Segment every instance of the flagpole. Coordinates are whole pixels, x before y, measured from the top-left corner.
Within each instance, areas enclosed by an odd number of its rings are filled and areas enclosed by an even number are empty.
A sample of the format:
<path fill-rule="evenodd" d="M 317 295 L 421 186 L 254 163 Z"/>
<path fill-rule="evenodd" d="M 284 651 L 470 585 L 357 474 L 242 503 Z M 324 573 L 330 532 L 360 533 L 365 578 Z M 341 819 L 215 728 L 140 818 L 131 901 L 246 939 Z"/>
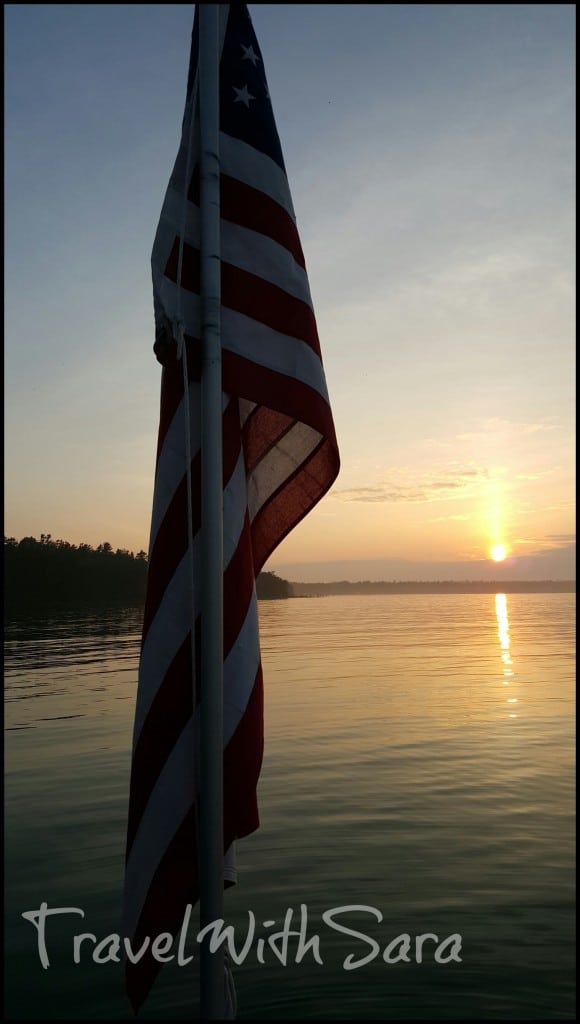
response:
<path fill-rule="evenodd" d="M 219 4 L 199 4 L 200 203 L 201 252 L 200 257 L 202 368 L 201 494 L 202 498 L 201 526 L 202 554 L 201 577 L 201 664 L 199 836 L 200 922 L 202 928 L 223 917 L 223 520 L 222 439 L 222 398 L 220 316 L 221 289 L 220 272 L 219 85 Z M 224 1019 L 224 949 L 210 953 L 208 936 L 201 946 L 201 1019 Z"/>

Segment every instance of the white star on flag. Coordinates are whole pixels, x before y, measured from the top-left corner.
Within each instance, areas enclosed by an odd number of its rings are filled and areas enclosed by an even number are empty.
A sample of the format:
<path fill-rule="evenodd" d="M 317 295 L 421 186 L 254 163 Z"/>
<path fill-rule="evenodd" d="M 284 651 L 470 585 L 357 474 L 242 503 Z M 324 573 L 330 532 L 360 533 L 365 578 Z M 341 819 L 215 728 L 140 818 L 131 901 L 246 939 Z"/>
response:
<path fill-rule="evenodd" d="M 260 59 L 254 51 L 252 46 L 247 47 L 243 44 L 241 44 L 242 49 L 244 50 L 244 54 L 241 60 L 250 60 L 255 68 L 256 62 Z"/>
<path fill-rule="evenodd" d="M 237 87 L 233 87 L 237 95 L 233 102 L 243 102 L 249 109 L 250 101 L 256 98 L 248 92 L 247 85 L 244 85 L 243 89 L 238 89 Z"/>

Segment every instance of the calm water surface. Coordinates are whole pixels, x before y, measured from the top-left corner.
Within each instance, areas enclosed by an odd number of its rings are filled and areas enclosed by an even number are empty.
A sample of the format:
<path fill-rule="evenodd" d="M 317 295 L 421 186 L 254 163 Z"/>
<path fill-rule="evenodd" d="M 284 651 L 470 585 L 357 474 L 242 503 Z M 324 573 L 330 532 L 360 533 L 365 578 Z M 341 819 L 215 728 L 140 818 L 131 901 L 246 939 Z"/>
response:
<path fill-rule="evenodd" d="M 266 698 L 266 746 L 260 786 L 261 830 L 238 845 L 239 885 L 226 895 L 226 913 L 242 946 L 250 910 L 257 916 L 256 938 L 269 934 L 262 921 L 282 922 L 290 907 L 298 930 L 302 903 L 308 909 L 307 938 L 319 934 L 320 965 L 309 951 L 296 963 L 297 939 L 291 940 L 285 967 L 267 946 L 260 964 L 254 947 L 235 971 L 239 1019 L 574 1019 L 573 739 L 574 596 L 565 594 L 511 595 L 379 595 L 259 603 Z M 6 1016 L 17 1019 L 130 1019 L 119 964 L 94 964 L 88 943 L 78 965 L 73 962 L 73 935 L 88 931 L 100 939 L 119 930 L 131 739 L 140 633 L 140 609 L 10 620 L 5 635 Z M 141 1016 L 145 1019 L 184 1019 L 197 1016 L 197 958 L 188 968 L 167 964 Z M 20 916 L 45 901 L 52 907 L 77 907 L 85 914 L 54 917 L 47 922 L 48 969 L 41 968 L 34 926 Z M 461 936 L 461 962 L 436 963 L 436 940 L 425 942 L 422 964 L 415 961 L 414 937 L 423 933 Z M 321 919 L 326 910 L 353 905 L 376 909 L 350 913 L 339 920 L 370 939 L 332 931 Z M 410 962 L 384 963 L 382 950 L 404 932 L 411 937 Z M 358 962 L 372 952 L 370 938 L 378 944 L 378 956 L 352 971 L 342 965 L 350 952 Z M 187 951 L 196 952 L 194 919 Z"/>

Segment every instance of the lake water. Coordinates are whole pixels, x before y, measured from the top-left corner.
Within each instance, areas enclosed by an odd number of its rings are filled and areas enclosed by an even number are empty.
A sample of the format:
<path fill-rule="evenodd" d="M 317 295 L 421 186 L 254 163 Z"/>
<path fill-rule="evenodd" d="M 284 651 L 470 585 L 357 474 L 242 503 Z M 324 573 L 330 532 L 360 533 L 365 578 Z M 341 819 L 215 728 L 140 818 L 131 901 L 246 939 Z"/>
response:
<path fill-rule="evenodd" d="M 332 597 L 259 603 L 265 686 L 266 746 L 260 786 L 261 829 L 238 846 L 239 885 L 226 893 L 226 915 L 241 946 L 252 910 L 264 938 L 263 920 L 282 922 L 290 907 L 298 931 L 301 905 L 307 907 L 307 939 L 318 934 L 321 965 L 309 951 L 296 963 L 297 939 L 291 939 L 285 967 L 266 944 L 262 964 L 253 949 L 234 971 L 240 1019 L 574 1019 L 574 802 L 573 747 L 574 594 L 467 595 L 451 594 Z M 94 964 L 88 943 L 78 965 L 73 962 L 73 935 L 89 931 L 100 939 L 119 930 L 131 739 L 140 630 L 140 609 L 10 620 L 5 631 L 6 1016 L 13 1019 L 131 1019 L 119 964 Z M 197 1017 L 197 957 L 189 967 L 167 964 L 140 1016 L 147 1020 Z M 52 907 L 76 907 L 86 914 L 50 917 L 45 935 L 50 967 L 41 967 L 34 926 L 20 916 L 45 901 Z M 382 950 L 404 933 L 411 937 L 410 962 L 385 963 Z M 370 938 L 335 931 L 322 920 L 323 912 L 352 905 L 368 907 L 334 920 Z M 438 963 L 433 953 L 452 934 L 461 935 L 461 959 Z M 422 964 L 415 960 L 415 937 L 426 932 L 438 937 L 424 943 Z M 343 965 L 350 952 L 358 962 L 378 948 L 375 959 L 348 971 Z M 193 919 L 187 952 L 196 952 Z M 387 954 L 396 961 L 403 939 Z"/>

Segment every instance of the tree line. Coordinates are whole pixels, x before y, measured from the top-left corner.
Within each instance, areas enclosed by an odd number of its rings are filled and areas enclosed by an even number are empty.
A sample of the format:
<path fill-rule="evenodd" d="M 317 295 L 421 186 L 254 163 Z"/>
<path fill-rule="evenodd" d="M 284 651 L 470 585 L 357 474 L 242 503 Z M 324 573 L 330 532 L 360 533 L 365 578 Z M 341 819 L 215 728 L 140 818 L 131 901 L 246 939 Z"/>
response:
<path fill-rule="evenodd" d="M 51 534 L 41 534 L 40 539 L 25 537 L 20 540 L 4 537 L 4 562 L 5 600 L 6 606 L 84 600 L 98 602 L 139 604 L 144 602 L 148 564 L 146 552 L 140 549 L 136 554 L 126 549 L 113 549 L 111 543 L 105 542 L 95 548 L 86 543 L 76 545 L 64 540 L 53 540 Z M 287 598 L 290 594 L 290 584 L 268 571 L 259 575 L 257 582 L 257 597 L 266 599 Z"/>

